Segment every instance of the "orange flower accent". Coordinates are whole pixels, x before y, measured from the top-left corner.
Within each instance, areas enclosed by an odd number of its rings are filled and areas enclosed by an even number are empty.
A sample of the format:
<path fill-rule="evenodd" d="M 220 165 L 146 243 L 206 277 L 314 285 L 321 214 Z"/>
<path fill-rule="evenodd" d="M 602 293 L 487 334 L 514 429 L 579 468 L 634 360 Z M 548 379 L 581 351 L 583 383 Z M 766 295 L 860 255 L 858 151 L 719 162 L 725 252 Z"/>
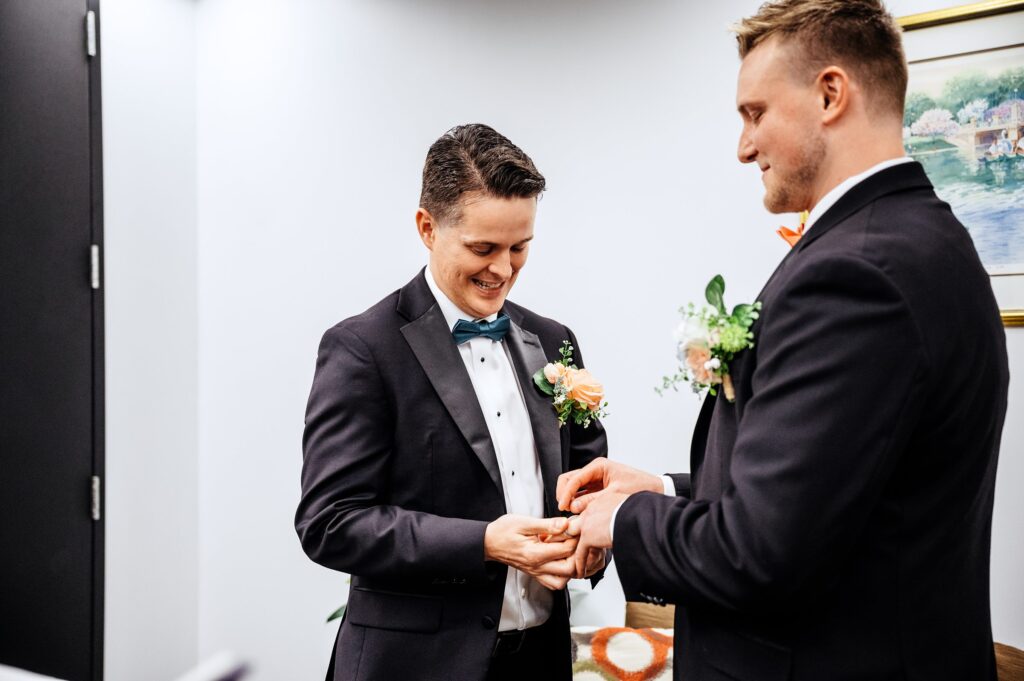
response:
<path fill-rule="evenodd" d="M 800 215 L 800 223 L 796 231 L 790 229 L 782 225 L 777 231 L 777 234 L 790 245 L 791 248 L 796 246 L 803 235 L 809 212 L 805 210 Z"/>
<path fill-rule="evenodd" d="M 598 410 L 604 397 L 603 385 L 596 380 L 587 369 L 577 370 L 569 369 L 567 379 L 564 383 L 568 390 L 567 396 L 585 406 L 592 411 Z"/>
<path fill-rule="evenodd" d="M 717 383 L 718 379 L 712 372 L 705 368 L 705 365 L 712 357 L 709 349 L 703 345 L 695 345 L 686 349 L 685 354 L 685 359 L 687 367 L 691 372 L 695 380 L 700 383 L 709 384 Z"/>

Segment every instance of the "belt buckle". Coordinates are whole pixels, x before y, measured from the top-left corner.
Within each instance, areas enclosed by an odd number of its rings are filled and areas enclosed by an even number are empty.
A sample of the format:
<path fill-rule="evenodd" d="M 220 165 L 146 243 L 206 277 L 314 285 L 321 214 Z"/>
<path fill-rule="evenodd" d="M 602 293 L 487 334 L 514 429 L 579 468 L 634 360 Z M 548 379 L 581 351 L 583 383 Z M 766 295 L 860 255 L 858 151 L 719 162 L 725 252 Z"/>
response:
<path fill-rule="evenodd" d="M 524 642 L 527 630 L 523 629 L 509 632 L 499 632 L 497 636 L 492 654 L 492 657 L 499 657 L 505 655 L 512 655 L 518 653 L 521 649 Z"/>

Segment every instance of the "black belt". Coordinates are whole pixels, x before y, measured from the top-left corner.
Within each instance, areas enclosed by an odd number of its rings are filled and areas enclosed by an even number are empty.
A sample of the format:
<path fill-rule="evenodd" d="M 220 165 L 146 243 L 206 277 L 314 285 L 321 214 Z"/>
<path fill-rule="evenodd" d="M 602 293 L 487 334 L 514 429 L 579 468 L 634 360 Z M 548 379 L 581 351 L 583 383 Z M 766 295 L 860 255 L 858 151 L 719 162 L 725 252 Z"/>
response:
<path fill-rule="evenodd" d="M 528 629 L 500 632 L 497 635 L 491 657 L 496 658 L 504 657 L 514 655 L 520 651 L 531 632 L 535 632 L 538 627 Z"/>

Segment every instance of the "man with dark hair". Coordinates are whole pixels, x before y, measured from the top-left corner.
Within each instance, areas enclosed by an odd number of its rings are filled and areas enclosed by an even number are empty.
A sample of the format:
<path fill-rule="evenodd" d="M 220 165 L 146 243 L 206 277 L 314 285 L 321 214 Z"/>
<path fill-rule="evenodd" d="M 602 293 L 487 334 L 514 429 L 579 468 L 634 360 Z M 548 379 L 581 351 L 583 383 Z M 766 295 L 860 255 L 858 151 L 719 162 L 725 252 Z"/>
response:
<path fill-rule="evenodd" d="M 996 465 L 1007 402 L 1008 373 L 1005 337 L 989 280 L 966 230 L 935 193 L 921 166 L 904 155 L 901 138 L 906 67 L 897 26 L 878 0 L 784 0 L 770 3 L 736 28 L 741 58 L 736 100 L 743 122 L 738 158 L 761 169 L 766 206 L 772 213 L 810 211 L 799 237 L 758 296 L 762 310 L 752 329 L 756 344 L 729 362 L 735 400 L 713 395 L 705 400 L 693 437 L 690 474 L 661 477 L 602 460 L 560 478 L 557 495 L 561 506 L 581 514 L 579 552 L 613 545 L 626 595 L 677 604 L 675 678 L 690 681 L 733 679 L 740 681 L 995 681 L 988 587 L 990 538 Z"/>
<path fill-rule="evenodd" d="M 321 343 L 306 418 L 301 498 L 295 522 L 304 550 L 317 563 L 353 575 L 347 610 L 340 629 L 327 679 L 494 680 L 571 678 L 566 582 L 574 573 L 575 540 L 564 536 L 569 521 L 558 515 L 554 492 L 558 475 L 606 454 L 606 439 L 601 424 L 560 426 L 550 398 L 535 389 L 531 376 L 558 355 L 564 340 L 579 348 L 571 330 L 505 299 L 527 259 L 537 205 L 546 182 L 527 155 L 488 125 L 454 127 L 432 145 L 425 163 L 417 229 L 430 254 L 428 267 L 405 286 L 366 311 L 327 330 Z M 581 571 L 591 577 L 604 566 L 604 553 L 596 550 Z"/>

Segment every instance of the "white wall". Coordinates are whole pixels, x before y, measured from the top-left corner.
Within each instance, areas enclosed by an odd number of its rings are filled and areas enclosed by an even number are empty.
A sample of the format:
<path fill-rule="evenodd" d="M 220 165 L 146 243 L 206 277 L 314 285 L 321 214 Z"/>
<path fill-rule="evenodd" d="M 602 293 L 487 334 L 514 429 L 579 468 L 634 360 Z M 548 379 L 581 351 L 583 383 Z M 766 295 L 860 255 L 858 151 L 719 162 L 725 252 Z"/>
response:
<path fill-rule="evenodd" d="M 1024 649 L 1024 589 L 1021 585 L 1021 577 L 1024 573 L 1024 496 L 1020 493 L 1024 480 L 1024 418 L 1024 380 L 1024 328 L 1007 329 L 1008 351 L 1010 358 L 1011 384 L 1006 422 L 1004 427 L 997 478 L 995 508 L 993 522 L 991 587 L 993 631 L 996 639 Z"/>
<path fill-rule="evenodd" d="M 106 632 L 105 648 L 106 678 L 115 681 L 171 679 L 195 664 L 198 645 L 197 354 L 195 13 L 193 3 L 179 0 L 103 0 L 101 11 L 105 211 L 106 397 Z"/>
<path fill-rule="evenodd" d="M 227 647 L 256 662 L 258 680 L 321 678 L 335 630 L 322 621 L 343 596 L 344 579 L 306 560 L 291 527 L 298 489 L 303 411 L 320 333 L 339 319 L 357 313 L 412 277 L 426 257 L 412 230 L 422 162 L 428 145 L 451 124 L 488 121 L 530 153 L 548 179 L 530 262 L 512 298 L 574 327 L 591 368 L 605 381 L 613 410 L 608 425 L 613 456 L 655 471 L 684 469 L 698 400 L 685 393 L 658 399 L 651 388 L 674 367 L 671 340 L 677 307 L 692 299 L 714 273 L 726 275 L 729 300 L 751 300 L 787 248 L 773 233 L 780 220 L 763 212 L 758 174 L 734 161 L 738 119 L 732 112 L 737 62 L 726 25 L 757 8 L 758 0 L 704 3 L 565 0 L 558 2 L 259 0 L 104 0 L 105 111 L 107 156 L 108 446 L 108 679 L 168 678 L 195 659 Z M 993 555 L 993 617 L 997 637 L 1024 647 L 1024 598 L 1016 577 L 1024 571 L 1020 449 L 1024 433 L 1010 416 L 999 482 Z M 613 578 L 577 602 L 578 622 L 620 623 L 623 597 Z M 1024 367 L 1024 340 L 1014 331 L 1014 367 Z M 891 3 L 898 14 L 932 8 L 909 0 Z M 1014 383 L 1011 405 L 1024 404 L 1024 392 Z M 558 293 L 569 277 L 578 285 L 575 294 Z"/>

